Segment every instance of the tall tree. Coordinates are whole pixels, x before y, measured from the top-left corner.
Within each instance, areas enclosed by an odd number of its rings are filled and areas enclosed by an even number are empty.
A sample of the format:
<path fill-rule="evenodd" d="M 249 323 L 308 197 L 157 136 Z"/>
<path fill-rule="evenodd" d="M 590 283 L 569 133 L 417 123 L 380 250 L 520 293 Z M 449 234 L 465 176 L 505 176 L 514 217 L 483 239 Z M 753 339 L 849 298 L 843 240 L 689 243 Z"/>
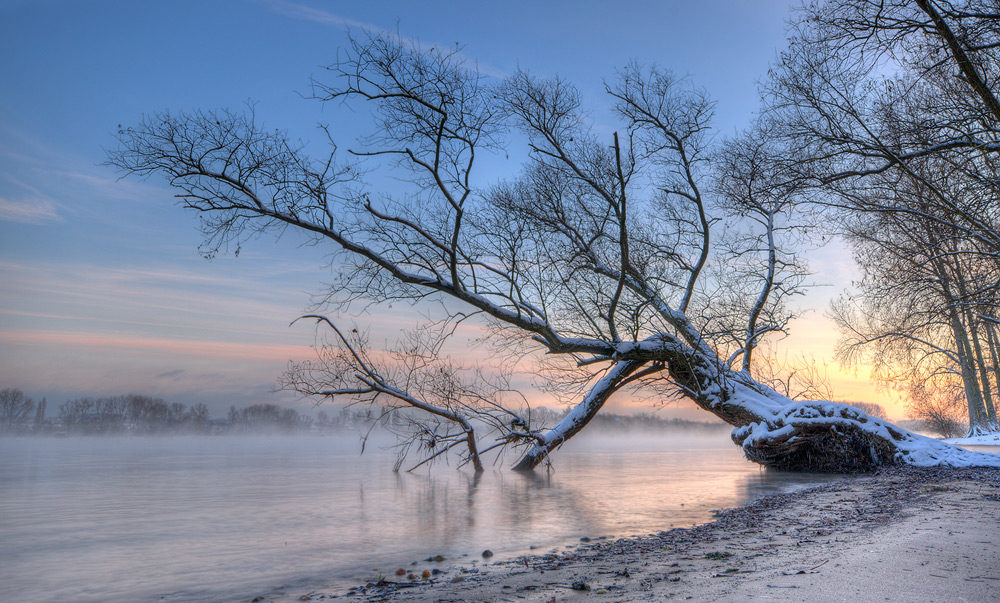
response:
<path fill-rule="evenodd" d="M 910 368 L 921 365 L 920 354 L 935 356 L 947 352 L 964 385 L 972 430 L 995 426 L 993 404 L 980 315 L 991 315 L 996 298 L 996 281 L 983 266 L 995 267 L 1000 247 L 997 158 L 1000 147 L 1000 107 L 992 84 L 1000 77 L 1000 14 L 992 0 L 825 0 L 806 3 L 797 17 L 790 46 L 768 80 L 766 114 L 782 126 L 778 137 L 803 160 L 795 164 L 791 178 L 813 188 L 816 200 L 847 211 L 848 235 L 857 239 L 850 221 L 869 221 L 880 234 L 864 243 L 871 250 L 858 256 L 883 266 L 861 266 L 865 271 L 887 277 L 892 286 L 866 276 L 862 313 L 868 312 L 869 328 L 860 327 L 857 317 L 844 321 L 850 345 L 866 341 L 875 349 L 890 342 L 907 351 Z M 894 289 L 913 304 L 909 307 L 891 297 Z M 950 344 L 931 335 L 949 332 Z M 885 268 L 894 262 L 903 272 L 889 273 Z M 914 278 L 910 283 L 901 282 L 903 273 Z M 901 242 L 908 251 L 906 256 L 899 256 Z M 907 318 L 894 326 L 892 319 Z"/>
<path fill-rule="evenodd" d="M 844 233 L 855 249 L 855 256 L 864 276 L 857 284 L 860 294 L 843 298 L 834 308 L 834 316 L 843 331 L 842 357 L 849 362 L 871 364 L 881 379 L 900 386 L 905 391 L 913 391 L 914 383 L 925 384 L 950 373 L 960 376 L 965 388 L 971 432 L 995 429 L 991 413 L 993 388 L 987 370 L 983 341 L 985 335 L 977 316 L 995 302 L 995 286 L 982 278 L 984 263 L 996 264 L 992 257 L 970 248 L 962 234 L 941 221 L 902 212 L 873 215 L 860 214 L 844 222 Z M 892 193 L 894 197 L 908 197 L 900 203 L 914 205 L 913 199 L 926 195 L 926 188 L 911 178 L 895 181 Z M 939 183 L 939 190 L 948 190 L 954 199 L 960 194 Z"/>

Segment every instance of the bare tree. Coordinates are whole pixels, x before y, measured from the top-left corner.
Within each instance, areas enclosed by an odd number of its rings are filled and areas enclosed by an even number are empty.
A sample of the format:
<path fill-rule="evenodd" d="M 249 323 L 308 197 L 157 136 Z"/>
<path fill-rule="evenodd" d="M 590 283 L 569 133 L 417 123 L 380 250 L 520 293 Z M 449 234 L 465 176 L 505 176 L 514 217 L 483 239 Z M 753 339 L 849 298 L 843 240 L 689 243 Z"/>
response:
<path fill-rule="evenodd" d="M 880 404 L 869 402 L 851 402 L 850 405 L 855 407 L 869 415 L 884 420 L 888 420 L 887 414 L 884 408 Z"/>
<path fill-rule="evenodd" d="M 864 347 L 883 377 L 908 389 L 912 382 L 936 378 L 940 371 L 953 371 L 962 376 L 972 431 L 995 428 L 995 407 L 981 316 L 991 314 L 996 298 L 995 266 L 999 251 L 997 153 L 1000 149 L 1000 107 L 992 84 L 1000 77 L 1000 14 L 991 0 L 829 0 L 805 4 L 796 21 L 791 44 L 771 73 L 766 89 L 767 115 L 781 126 L 776 134 L 800 160 L 789 165 L 800 186 L 813 189 L 815 198 L 828 206 L 843 209 L 846 234 L 855 242 L 859 262 L 867 274 L 861 285 L 866 291 L 834 308 L 846 334 L 846 358 Z"/>
<path fill-rule="evenodd" d="M 234 407 L 230 408 L 228 417 L 230 429 L 241 432 L 268 432 L 281 431 L 290 433 L 301 429 L 305 423 L 302 416 L 295 410 L 288 408 L 284 409 L 275 404 L 254 404 L 238 410 Z"/>
<path fill-rule="evenodd" d="M 821 366 L 814 358 L 805 356 L 795 358 L 781 357 L 773 345 L 767 347 L 755 356 L 751 371 L 757 381 L 767 386 L 791 400 L 835 400 L 834 391 L 825 366 Z M 854 405 L 881 420 L 887 417 L 870 412 L 865 407 Z"/>
<path fill-rule="evenodd" d="M 508 408 L 493 408 L 480 417 L 498 427 L 498 445 L 524 446 L 517 469 L 530 470 L 586 426 L 612 396 L 626 388 L 656 387 L 684 397 L 736 427 L 732 435 L 750 459 L 775 467 L 852 471 L 887 463 L 952 464 L 993 463 L 997 460 L 927 441 L 845 405 L 826 402 L 795 402 L 755 380 L 743 364 L 765 335 L 781 330 L 779 303 L 794 287 L 768 276 L 756 279 L 746 319 L 733 332 L 732 309 L 714 305 L 728 256 L 714 254 L 712 229 L 720 219 L 739 219 L 712 195 L 710 123 L 713 105 L 704 92 L 662 70 L 630 65 L 606 86 L 621 126 L 613 134 L 596 134 L 582 109 L 580 93 L 568 83 L 517 72 L 503 82 L 491 83 L 453 53 L 415 48 L 393 38 L 362 36 L 331 69 L 333 83 L 315 82 L 316 98 L 369 108 L 376 124 L 372 135 L 344 162 L 333 152 L 316 162 L 279 132 L 259 126 L 253 115 L 227 113 L 159 114 L 118 132 L 119 145 L 109 160 L 126 174 L 166 176 L 184 206 L 202 213 L 209 252 L 268 228 L 297 228 L 340 250 L 342 275 L 330 302 L 447 299 L 461 306 L 462 316 L 487 326 L 498 349 L 542 352 L 581 388 L 575 406 L 559 423 L 542 431 L 511 418 Z M 363 341 L 335 329 L 337 351 L 318 368 L 295 374 L 294 387 L 313 394 L 389 398 L 441 420 L 445 446 L 464 444 L 471 461 L 474 426 L 462 422 L 479 406 L 468 401 L 474 393 L 441 358 L 440 383 L 389 375 L 391 368 L 373 361 Z M 484 152 L 526 142 L 529 156 L 520 173 L 500 182 L 484 181 L 476 170 Z M 768 217 L 791 212 L 780 189 L 771 187 L 751 205 L 766 234 Z M 365 174 L 373 171 L 410 184 L 406 191 L 368 184 Z M 769 270 L 779 270 L 776 242 L 759 249 Z M 331 328 L 336 322 L 316 315 Z"/>
<path fill-rule="evenodd" d="M 913 382 L 909 391 L 908 407 L 911 416 L 922 422 L 925 428 L 946 438 L 954 438 L 962 435 L 965 430 L 963 423 L 963 412 L 965 404 L 964 388 L 960 385 L 956 387 L 955 379 L 950 384 L 939 380 L 932 384 L 925 382 Z"/>
<path fill-rule="evenodd" d="M 0 391 L 0 431 L 13 431 L 27 424 L 29 418 L 35 409 L 35 404 L 32 398 L 26 396 L 21 390 L 13 388 L 6 388 Z"/>
<path fill-rule="evenodd" d="M 997 282 L 988 275 L 996 270 L 996 257 L 979 248 L 945 220 L 903 212 L 874 214 L 857 214 L 844 222 L 846 234 L 865 277 L 858 282 L 859 294 L 842 298 L 832 310 L 844 334 L 841 346 L 842 358 L 851 363 L 871 363 L 877 375 L 887 383 L 895 383 L 908 392 L 917 383 L 935 379 L 943 371 L 960 375 L 965 387 L 971 433 L 996 429 L 993 389 L 987 365 L 988 335 L 979 317 L 995 306 Z M 935 206 L 927 182 L 961 204 L 968 191 L 943 177 L 937 161 L 932 158 L 912 163 L 909 169 L 920 172 L 921 180 L 908 177 L 894 179 L 891 186 L 872 188 L 870 196 L 889 195 L 903 206 L 923 206 L 926 213 L 940 215 L 941 208 Z"/>

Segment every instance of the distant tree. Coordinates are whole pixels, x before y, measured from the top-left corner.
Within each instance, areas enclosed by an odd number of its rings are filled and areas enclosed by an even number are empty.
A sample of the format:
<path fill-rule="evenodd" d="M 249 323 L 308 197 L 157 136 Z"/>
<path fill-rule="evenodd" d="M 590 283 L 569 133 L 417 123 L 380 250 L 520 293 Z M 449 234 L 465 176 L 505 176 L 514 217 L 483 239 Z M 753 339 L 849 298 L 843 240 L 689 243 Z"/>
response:
<path fill-rule="evenodd" d="M 122 395 L 96 398 L 88 397 L 70 400 L 60 406 L 59 412 L 60 420 L 67 430 L 89 433 L 117 433 L 132 431 L 143 433 L 164 432 L 175 430 L 183 426 L 189 415 L 184 404 L 177 403 L 169 404 L 161 399 L 139 394 Z M 204 413 L 207 421 L 207 407 L 198 411 Z"/>
<path fill-rule="evenodd" d="M 98 429 L 99 416 L 96 410 L 97 406 L 97 402 L 95 398 L 87 397 L 68 400 L 59 407 L 59 420 L 65 429 L 71 432 L 78 431 L 93 431 Z"/>
<path fill-rule="evenodd" d="M 45 397 L 43 397 L 42 401 L 38 403 L 35 419 L 35 431 L 39 432 L 44 429 L 46 422 L 46 417 L 47 401 Z"/>
<path fill-rule="evenodd" d="M 329 415 L 323 410 L 317 411 L 317 423 L 322 426 L 327 426 L 331 423 Z"/>
<path fill-rule="evenodd" d="M 185 405 L 181 403 L 174 402 L 169 404 L 167 424 L 170 427 L 178 427 L 183 425 L 187 416 L 187 409 Z"/>
<path fill-rule="evenodd" d="M 959 437 L 965 432 L 966 426 L 964 412 L 966 405 L 964 388 L 953 380 L 952 387 L 944 387 L 940 383 L 930 388 L 926 382 L 916 382 L 912 383 L 909 393 L 908 407 L 911 417 L 920 421 L 924 428 L 945 438 Z"/>
<path fill-rule="evenodd" d="M 197 431 L 205 431 L 208 427 L 209 411 L 206 405 L 202 403 L 194 404 L 184 415 L 184 424 L 190 429 Z"/>
<path fill-rule="evenodd" d="M 304 426 L 301 415 L 295 409 L 283 409 L 279 406 L 274 404 L 254 404 L 238 410 L 235 406 L 230 408 L 229 415 L 230 429 L 239 432 L 260 432 L 277 431 L 294 432 Z"/>
<path fill-rule="evenodd" d="M 136 394 L 129 394 L 122 397 L 125 412 L 130 428 L 145 432 L 153 432 L 170 430 L 180 426 L 186 410 L 185 405 L 178 403 L 167 403 L 165 400 L 144 395 Z"/>
<path fill-rule="evenodd" d="M 33 400 L 25 395 L 22 390 L 11 388 L 0 390 L 0 431 L 13 431 L 26 425 L 28 419 L 35 410 L 35 404 Z"/>
<path fill-rule="evenodd" d="M 279 416 L 279 424 L 286 432 L 292 432 L 298 429 L 304 425 L 303 418 L 295 409 L 290 408 L 282 410 Z"/>
<path fill-rule="evenodd" d="M 871 402 L 850 402 L 849 404 L 871 416 L 884 420 L 888 420 L 888 416 L 884 408 L 880 404 Z"/>

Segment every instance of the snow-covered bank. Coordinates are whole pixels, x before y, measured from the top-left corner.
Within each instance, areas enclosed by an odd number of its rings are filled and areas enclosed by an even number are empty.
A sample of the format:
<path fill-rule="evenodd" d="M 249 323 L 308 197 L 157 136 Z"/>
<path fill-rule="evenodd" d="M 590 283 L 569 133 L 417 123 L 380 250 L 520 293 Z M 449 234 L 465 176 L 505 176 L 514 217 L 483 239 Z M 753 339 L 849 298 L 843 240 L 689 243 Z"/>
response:
<path fill-rule="evenodd" d="M 519 600 L 535 602 L 571 600 L 582 595 L 589 601 L 629 601 L 691 598 L 701 601 L 726 601 L 765 598 L 784 601 L 819 600 L 992 600 L 999 575 L 997 554 L 992 544 L 1000 538 L 1000 469 L 957 470 L 893 468 L 869 477 L 844 481 L 790 494 L 768 497 L 750 505 L 722 512 L 716 521 L 691 529 L 676 529 L 642 538 L 583 544 L 551 554 L 465 568 L 399 587 L 384 582 L 355 589 L 351 594 L 316 591 L 278 594 L 263 600 L 280 601 L 335 599 L 354 601 Z"/>

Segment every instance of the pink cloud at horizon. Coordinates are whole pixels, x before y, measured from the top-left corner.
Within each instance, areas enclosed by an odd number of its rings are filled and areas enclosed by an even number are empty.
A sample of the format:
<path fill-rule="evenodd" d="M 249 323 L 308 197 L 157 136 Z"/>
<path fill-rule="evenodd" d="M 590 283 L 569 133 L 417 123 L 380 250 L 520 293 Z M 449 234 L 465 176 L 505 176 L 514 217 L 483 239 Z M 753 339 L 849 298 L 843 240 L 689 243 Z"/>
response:
<path fill-rule="evenodd" d="M 76 346 L 80 348 L 89 348 L 116 349 L 120 351 L 139 351 L 163 355 L 202 356 L 218 358 L 258 360 L 280 360 L 285 362 L 311 354 L 307 345 L 299 346 L 280 344 L 254 344 L 231 342 L 200 340 L 180 340 L 165 338 L 126 336 L 94 333 L 34 332 L 0 331 L 0 345 L 14 344 L 43 346 L 52 344 Z"/>

